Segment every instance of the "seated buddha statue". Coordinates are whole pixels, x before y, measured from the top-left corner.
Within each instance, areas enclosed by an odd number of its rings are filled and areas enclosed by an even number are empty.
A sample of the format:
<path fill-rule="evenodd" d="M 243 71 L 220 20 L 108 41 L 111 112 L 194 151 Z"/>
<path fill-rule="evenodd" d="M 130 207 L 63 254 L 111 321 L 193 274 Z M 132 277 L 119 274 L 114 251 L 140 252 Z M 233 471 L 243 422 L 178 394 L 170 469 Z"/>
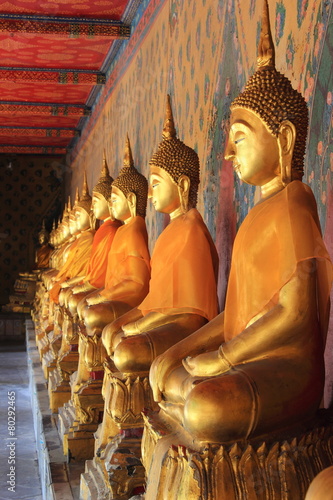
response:
<path fill-rule="evenodd" d="M 87 332 L 93 335 L 101 333 L 104 326 L 141 302 L 148 292 L 148 285 L 150 277 L 150 257 L 148 247 L 148 239 L 145 221 L 148 188 L 146 178 L 135 169 L 130 144 L 127 136 L 125 147 L 124 163 L 117 178 L 112 182 L 111 205 L 113 217 L 124 224 L 117 230 L 109 253 L 104 287 L 100 290 L 93 292 L 78 305 L 78 313 L 84 322 Z"/>
<path fill-rule="evenodd" d="M 50 255 L 52 251 L 52 247 L 49 244 L 50 235 L 49 234 L 45 227 L 45 221 L 43 221 L 42 229 L 38 234 L 38 239 L 40 247 L 36 250 L 35 265 L 35 269 L 44 269 L 49 268 L 49 263 Z"/>
<path fill-rule="evenodd" d="M 93 239 L 95 231 L 92 227 L 93 222 L 91 216 L 91 207 L 92 199 L 89 193 L 87 182 L 86 174 L 85 172 L 82 193 L 80 198 L 74 206 L 72 211 L 72 215 L 75 219 L 76 223 L 76 238 L 69 250 L 69 254 L 64 264 L 55 278 L 55 283 L 50 292 L 51 301 L 59 304 L 59 294 L 62 288 L 66 288 L 70 284 L 69 280 L 74 279 L 71 284 L 79 277 L 86 274 L 91 252 Z"/>
<path fill-rule="evenodd" d="M 65 302 L 72 316 L 76 316 L 78 303 L 85 297 L 93 291 L 104 288 L 108 257 L 113 239 L 121 223 L 113 218 L 110 213 L 108 202 L 111 194 L 111 185 L 113 180 L 109 173 L 107 162 L 104 154 L 102 168 L 99 180 L 92 192 L 92 210 L 96 219 L 104 222 L 96 232 L 94 237 L 87 275 L 79 277 L 80 283 L 71 286 Z"/>
<path fill-rule="evenodd" d="M 329 315 L 329 297 L 332 275 L 332 266 L 322 238 L 315 199 L 310 187 L 301 182 L 308 121 L 308 110 L 304 99 L 291 85 L 290 81 L 276 70 L 273 44 L 270 31 L 267 4 L 265 4 L 259 48 L 257 71 L 249 80 L 244 90 L 231 104 L 230 130 L 225 158 L 233 163 L 234 171 L 243 182 L 261 187 L 261 199 L 249 212 L 239 229 L 234 244 L 224 312 L 158 357 L 153 363 L 150 372 L 150 383 L 163 415 L 180 424 L 194 440 L 201 442 L 227 443 L 260 436 L 270 432 L 293 427 L 314 417 L 322 399 L 325 373 L 323 355 Z"/>
<path fill-rule="evenodd" d="M 155 210 L 170 216 L 170 221 L 157 240 L 151 260 L 152 272 L 148 295 L 136 308 L 123 315 L 103 330 L 102 339 L 108 355 L 110 368 L 113 373 L 117 372 L 133 380 L 140 376 L 143 381 L 148 377 L 149 368 L 155 357 L 214 318 L 218 312 L 218 306 L 216 289 L 218 264 L 217 252 L 207 228 L 196 207 L 200 168 L 198 156 L 194 150 L 183 143 L 176 136 L 169 96 L 168 95 L 162 141 L 150 162 L 150 178 L 149 197 L 152 201 Z M 113 395 L 108 392 L 113 382 L 104 391 L 106 399 L 104 415 L 108 414 L 122 418 L 122 411 Z M 135 408 L 123 408 L 124 412 L 135 414 L 135 418 L 142 427 L 141 413 L 143 407 L 149 405 L 150 392 L 145 389 L 142 393 L 146 399 L 138 401 Z M 103 448 L 109 438 L 101 429 L 98 447 Z M 105 427 L 110 424 L 103 423 Z"/>

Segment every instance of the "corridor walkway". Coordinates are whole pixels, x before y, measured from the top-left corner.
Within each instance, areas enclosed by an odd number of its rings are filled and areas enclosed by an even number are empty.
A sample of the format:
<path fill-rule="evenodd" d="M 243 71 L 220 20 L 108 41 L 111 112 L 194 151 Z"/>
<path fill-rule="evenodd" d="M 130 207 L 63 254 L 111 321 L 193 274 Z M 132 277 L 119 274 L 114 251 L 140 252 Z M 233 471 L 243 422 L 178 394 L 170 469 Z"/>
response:
<path fill-rule="evenodd" d="M 0 431 L 1 441 L 0 464 L 1 481 L 0 490 L 0 500 L 42 500 L 41 488 L 39 476 L 33 422 L 27 365 L 27 356 L 24 345 L 8 346 L 1 345 L 0 350 Z"/>

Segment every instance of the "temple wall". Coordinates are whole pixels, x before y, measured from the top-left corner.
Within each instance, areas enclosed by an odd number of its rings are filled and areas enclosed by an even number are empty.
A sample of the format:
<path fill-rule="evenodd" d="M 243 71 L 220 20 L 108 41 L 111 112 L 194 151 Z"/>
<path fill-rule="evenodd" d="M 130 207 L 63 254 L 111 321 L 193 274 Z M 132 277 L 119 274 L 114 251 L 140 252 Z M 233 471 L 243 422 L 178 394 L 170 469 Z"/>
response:
<path fill-rule="evenodd" d="M 143 1 L 143 11 L 135 21 L 136 27 L 129 42 L 123 42 L 122 53 L 114 63 L 111 74 L 70 161 L 73 173 L 70 190 L 73 198 L 76 187 L 82 185 L 83 168 L 87 168 L 89 188 L 97 182 L 104 148 L 112 175 L 116 176 L 121 168 L 125 136 L 129 134 L 136 166 L 148 177 L 148 163 L 161 138 L 166 94 L 170 92 L 178 137 L 198 152 L 201 164 L 201 180 L 198 206 L 216 243 L 220 258 L 219 294 L 221 309 L 223 306 L 233 239 L 238 227 L 259 196 L 259 191 L 244 184 L 234 177 L 231 165 L 223 160 L 227 134 L 229 106 L 255 68 L 262 4 L 262 0 L 189 0 Z M 292 2 L 269 0 L 271 23 L 276 49 L 276 68 L 290 78 L 295 87 L 305 96 L 310 111 L 310 128 L 305 166 L 304 181 L 312 187 L 316 197 L 323 231 L 329 251 L 333 256 L 333 148 L 331 139 L 333 76 L 332 71 L 333 33 L 330 1 L 296 0 Z M 157 215 L 149 205 L 147 219 L 151 250 L 165 222 L 164 217 Z M 332 326 L 328 337 L 327 362 L 328 371 L 326 400 L 331 401 L 331 351 L 333 332 Z"/>
<path fill-rule="evenodd" d="M 42 227 L 43 219 L 45 218 L 46 227 L 50 232 L 54 218 L 59 216 L 62 202 L 62 185 L 63 171 L 59 162 L 48 157 L 36 156 L 14 156 L 0 155 L 0 205 L 1 209 L 0 226 L 0 276 L 1 280 L 0 295 L 0 304 L 7 304 L 15 281 L 19 273 L 31 270 L 34 265 L 36 247 L 38 243 L 38 233 Z"/>

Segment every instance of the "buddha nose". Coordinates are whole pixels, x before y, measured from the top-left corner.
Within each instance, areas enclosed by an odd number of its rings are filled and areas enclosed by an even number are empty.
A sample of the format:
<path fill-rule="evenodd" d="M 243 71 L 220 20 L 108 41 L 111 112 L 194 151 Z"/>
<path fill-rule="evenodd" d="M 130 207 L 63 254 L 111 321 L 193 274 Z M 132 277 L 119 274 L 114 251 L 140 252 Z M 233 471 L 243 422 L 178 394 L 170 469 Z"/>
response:
<path fill-rule="evenodd" d="M 153 186 L 149 185 L 148 190 L 148 199 L 152 198 L 152 187 Z"/>
<path fill-rule="evenodd" d="M 229 139 L 227 145 L 225 152 L 224 158 L 228 161 L 232 161 L 235 155 L 235 151 L 231 141 Z"/>

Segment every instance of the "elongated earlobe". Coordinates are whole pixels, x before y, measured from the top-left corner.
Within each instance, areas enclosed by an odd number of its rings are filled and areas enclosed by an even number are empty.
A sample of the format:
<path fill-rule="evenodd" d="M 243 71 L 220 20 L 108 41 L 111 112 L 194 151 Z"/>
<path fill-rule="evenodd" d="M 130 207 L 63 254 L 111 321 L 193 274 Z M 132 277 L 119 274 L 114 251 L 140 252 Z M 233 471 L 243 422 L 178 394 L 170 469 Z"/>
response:
<path fill-rule="evenodd" d="M 181 175 L 177 182 L 178 187 L 178 191 L 181 205 L 182 213 L 186 213 L 189 209 L 189 198 L 190 180 L 188 176 L 184 175 Z"/>
<path fill-rule="evenodd" d="M 296 129 L 293 123 L 288 120 L 282 122 L 279 130 L 278 141 L 279 152 L 280 162 L 280 172 L 282 184 L 285 186 L 290 183 L 293 179 L 292 174 L 292 160 L 294 148 L 296 137 Z"/>
<path fill-rule="evenodd" d="M 129 192 L 126 197 L 129 205 L 130 212 L 132 217 L 135 217 L 137 214 L 137 198 L 135 193 L 131 192 Z"/>

